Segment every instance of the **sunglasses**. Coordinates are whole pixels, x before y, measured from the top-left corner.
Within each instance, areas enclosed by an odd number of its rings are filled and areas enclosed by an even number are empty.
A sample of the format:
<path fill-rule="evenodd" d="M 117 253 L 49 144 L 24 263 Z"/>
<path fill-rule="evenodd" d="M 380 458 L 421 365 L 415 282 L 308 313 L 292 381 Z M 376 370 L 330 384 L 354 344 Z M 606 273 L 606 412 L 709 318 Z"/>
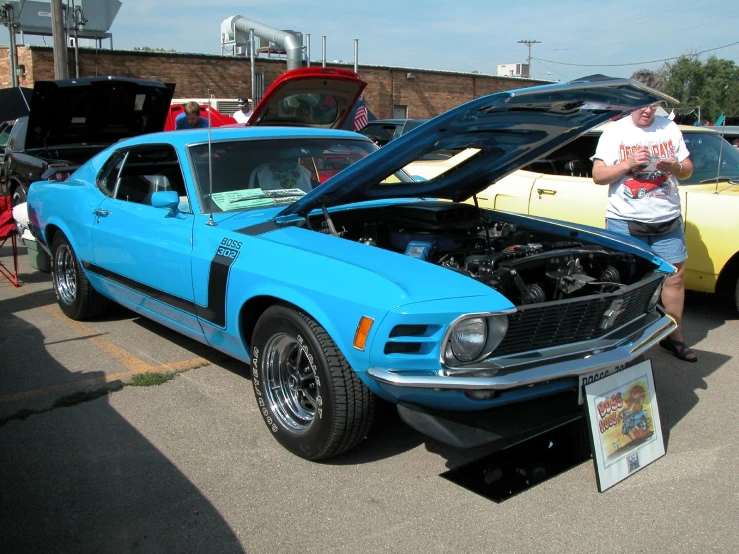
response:
<path fill-rule="evenodd" d="M 648 105 L 642 108 L 639 109 L 641 110 L 645 110 L 650 109 L 654 111 L 658 109 L 659 108 L 665 108 L 667 103 L 663 101 L 659 101 Z"/>

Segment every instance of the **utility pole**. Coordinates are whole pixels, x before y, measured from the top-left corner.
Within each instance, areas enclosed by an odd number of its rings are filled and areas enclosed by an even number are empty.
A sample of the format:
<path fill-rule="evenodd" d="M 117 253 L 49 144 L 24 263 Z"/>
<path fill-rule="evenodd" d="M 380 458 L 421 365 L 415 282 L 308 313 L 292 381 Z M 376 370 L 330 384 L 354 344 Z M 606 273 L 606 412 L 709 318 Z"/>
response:
<path fill-rule="evenodd" d="M 68 56 L 64 23 L 64 13 L 61 0 L 51 0 L 52 31 L 55 80 L 64 80 L 69 79 Z"/>
<path fill-rule="evenodd" d="M 74 41 L 75 63 L 75 78 L 80 78 L 79 72 L 80 64 L 79 65 L 78 32 L 88 22 L 84 16 L 81 6 L 75 6 L 73 14 L 74 26 Z"/>
<path fill-rule="evenodd" d="M 0 8 L 0 21 L 8 28 L 9 34 L 9 59 L 11 83 L 11 87 L 18 87 L 17 56 L 15 37 L 15 24 L 16 26 L 13 5 L 9 3 L 5 3 Z"/>
<path fill-rule="evenodd" d="M 534 40 L 519 40 L 517 43 L 525 44 L 528 48 L 528 51 L 527 62 L 529 74 L 529 79 L 531 76 L 531 62 L 530 64 L 531 56 L 531 46 L 534 44 L 541 43 L 540 41 Z"/>

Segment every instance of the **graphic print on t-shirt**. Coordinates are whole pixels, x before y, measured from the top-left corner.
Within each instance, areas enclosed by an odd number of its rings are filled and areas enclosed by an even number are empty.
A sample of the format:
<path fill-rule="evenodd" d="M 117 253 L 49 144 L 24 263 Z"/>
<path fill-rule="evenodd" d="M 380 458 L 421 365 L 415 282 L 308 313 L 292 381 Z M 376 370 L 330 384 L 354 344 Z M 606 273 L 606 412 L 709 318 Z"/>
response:
<path fill-rule="evenodd" d="M 636 150 L 645 146 L 649 149 L 651 155 L 649 164 L 634 169 L 627 174 L 627 178 L 623 185 L 623 191 L 625 196 L 632 199 L 640 199 L 645 197 L 668 196 L 670 192 L 670 184 L 667 180 L 667 177 L 656 168 L 657 161 L 671 157 L 675 154 L 672 140 L 651 144 L 629 146 L 622 143 L 619 148 L 619 161 L 627 159 Z"/>

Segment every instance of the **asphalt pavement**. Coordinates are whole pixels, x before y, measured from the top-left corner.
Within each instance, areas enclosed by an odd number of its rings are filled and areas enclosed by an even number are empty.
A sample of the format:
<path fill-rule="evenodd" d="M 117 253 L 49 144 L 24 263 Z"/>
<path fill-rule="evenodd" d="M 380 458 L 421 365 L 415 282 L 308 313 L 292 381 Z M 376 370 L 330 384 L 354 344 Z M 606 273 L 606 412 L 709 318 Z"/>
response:
<path fill-rule="evenodd" d="M 346 455 L 321 463 L 304 461 L 277 445 L 257 412 L 247 366 L 116 306 L 102 318 L 82 323 L 66 319 L 57 307 L 48 274 L 32 270 L 21 247 L 20 289 L 0 277 L 0 552 L 251 552 L 255 553 L 400 552 L 605 552 L 733 552 L 739 539 L 735 517 L 739 511 L 738 458 L 734 453 L 739 385 L 739 320 L 731 307 L 710 295 L 688 294 L 684 333 L 699 357 L 698 364 L 683 363 L 657 347 L 651 351 L 667 454 L 607 491 L 599 493 L 592 461 L 583 462 L 499 504 L 439 476 L 485 455 L 485 448 L 468 451 L 449 448 L 408 428 L 390 406 L 384 405 L 368 439 Z M 135 375 L 171 373 L 177 376 L 161 385 L 127 386 Z M 9 247 L 0 249 L 0 263 L 12 264 Z"/>

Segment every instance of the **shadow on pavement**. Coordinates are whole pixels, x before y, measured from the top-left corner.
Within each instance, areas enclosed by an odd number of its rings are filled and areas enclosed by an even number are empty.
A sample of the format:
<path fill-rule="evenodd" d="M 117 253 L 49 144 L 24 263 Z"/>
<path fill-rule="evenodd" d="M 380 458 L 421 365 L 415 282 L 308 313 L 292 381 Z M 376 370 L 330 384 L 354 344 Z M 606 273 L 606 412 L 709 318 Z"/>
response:
<path fill-rule="evenodd" d="M 104 395 L 88 402 L 84 395 L 66 399 L 68 406 L 50 409 L 53 399 L 48 400 L 47 411 L 13 419 L 0 426 L 0 480 L 3 484 L 0 499 L 0 552 L 244 552 L 240 542 L 216 509 L 183 474 L 144 437 L 112 408 Z M 4 321 L 0 329 L 0 372 L 5 378 L 0 384 L 0 401 L 8 398 L 6 380 L 10 372 L 37 378 L 44 383 L 64 382 L 73 370 L 64 367 L 46 352 L 43 335 L 38 329 L 12 314 L 27 305 L 15 298 L 0 301 Z M 88 377 L 101 377 L 103 372 L 89 372 Z"/>

